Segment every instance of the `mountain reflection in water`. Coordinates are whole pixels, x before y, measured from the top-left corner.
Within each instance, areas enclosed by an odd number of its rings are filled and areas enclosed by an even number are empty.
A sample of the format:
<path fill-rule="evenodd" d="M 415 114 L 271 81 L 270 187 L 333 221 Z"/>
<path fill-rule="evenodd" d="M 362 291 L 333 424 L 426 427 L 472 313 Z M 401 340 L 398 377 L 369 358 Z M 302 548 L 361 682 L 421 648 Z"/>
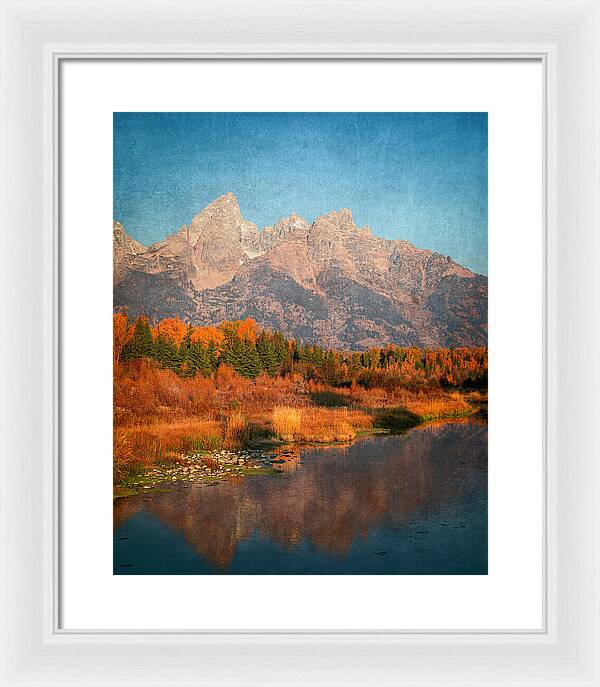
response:
<path fill-rule="evenodd" d="M 423 426 L 402 435 L 371 436 L 342 447 L 305 448 L 287 453 L 278 474 L 236 478 L 214 485 L 177 483 L 169 493 L 150 493 L 116 501 L 114 509 L 114 574 L 487 574 L 487 423 L 472 420 Z"/>

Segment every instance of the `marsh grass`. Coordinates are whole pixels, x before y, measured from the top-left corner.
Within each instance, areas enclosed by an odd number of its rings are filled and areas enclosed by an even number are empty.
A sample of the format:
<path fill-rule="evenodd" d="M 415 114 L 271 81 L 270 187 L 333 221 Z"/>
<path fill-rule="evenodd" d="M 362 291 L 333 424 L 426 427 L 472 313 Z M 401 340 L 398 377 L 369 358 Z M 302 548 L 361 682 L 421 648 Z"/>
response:
<path fill-rule="evenodd" d="M 401 431 L 425 421 L 441 418 L 466 416 L 485 406 L 487 396 L 483 391 L 451 392 L 440 389 L 418 390 L 403 389 L 391 391 L 376 387 L 367 389 L 357 385 L 343 388 L 329 387 L 321 383 L 305 382 L 297 376 L 271 378 L 265 375 L 253 381 L 241 377 L 230 370 L 222 370 L 213 378 L 182 379 L 168 370 L 162 370 L 147 364 L 116 367 L 115 380 L 114 441 L 114 478 L 116 483 L 132 482 L 145 468 L 163 461 L 176 462 L 186 453 L 206 454 L 207 461 L 211 452 L 264 446 L 275 441 L 317 443 L 345 442 L 353 440 L 357 435 L 377 431 Z"/>
<path fill-rule="evenodd" d="M 248 429 L 246 417 L 240 412 L 235 412 L 226 417 L 224 424 L 224 446 L 229 449 L 234 449 L 239 448 L 247 443 L 248 433 Z"/>
<path fill-rule="evenodd" d="M 464 396 L 457 392 L 452 392 L 444 395 L 418 396 L 406 400 L 405 406 L 408 411 L 418 416 L 421 421 L 425 421 L 442 417 L 455 417 L 467 414 L 473 411 L 473 406 L 465 400 Z"/>
<path fill-rule="evenodd" d="M 358 432 L 364 431 L 372 427 L 373 421 L 371 416 L 363 411 L 343 408 L 309 407 L 300 408 L 286 407 L 276 407 L 273 411 L 272 421 L 275 434 L 284 441 L 297 441 L 311 443 L 347 442 L 355 438 Z"/>
<path fill-rule="evenodd" d="M 301 411 L 297 408 L 286 406 L 278 406 L 273 409 L 272 417 L 273 429 L 278 438 L 284 441 L 294 441 L 298 438 L 298 434 L 301 424 Z"/>
<path fill-rule="evenodd" d="M 208 419 L 191 418 L 169 422 L 164 420 L 155 422 L 115 428 L 113 449 L 114 455 L 113 471 L 115 481 L 123 484 L 130 476 L 134 477 L 147 467 L 156 463 L 177 461 L 183 453 L 201 453 L 220 450 L 224 448 L 235 449 L 242 447 L 246 443 L 247 425 L 245 417 L 240 413 L 235 413 L 219 421 Z"/>
<path fill-rule="evenodd" d="M 212 434 L 208 433 L 203 435 L 188 438 L 192 452 L 200 453 L 221 450 L 223 447 L 223 437 L 218 433 Z"/>

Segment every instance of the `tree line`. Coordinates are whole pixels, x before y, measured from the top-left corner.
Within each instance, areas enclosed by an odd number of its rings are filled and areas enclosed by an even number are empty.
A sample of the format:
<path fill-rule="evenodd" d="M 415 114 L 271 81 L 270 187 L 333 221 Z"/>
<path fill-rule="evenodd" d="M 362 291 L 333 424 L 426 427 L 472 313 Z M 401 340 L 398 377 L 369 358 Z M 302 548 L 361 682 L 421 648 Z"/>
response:
<path fill-rule="evenodd" d="M 281 333 L 259 328 L 251 317 L 241 321 L 225 321 L 217 326 L 191 326 L 177 318 L 166 318 L 152 326 L 147 317 L 141 316 L 131 323 L 125 314 L 117 313 L 113 315 L 114 364 L 144 358 L 154 359 L 162 366 L 182 376 L 212 376 L 223 365 L 250 379 L 265 374 L 272 377 L 299 374 L 302 378 L 338 387 L 350 386 L 354 383 L 367 387 L 384 387 L 428 385 L 481 387 L 487 385 L 487 348 L 426 349 L 388 345 L 361 351 L 337 351 L 287 338 Z"/>

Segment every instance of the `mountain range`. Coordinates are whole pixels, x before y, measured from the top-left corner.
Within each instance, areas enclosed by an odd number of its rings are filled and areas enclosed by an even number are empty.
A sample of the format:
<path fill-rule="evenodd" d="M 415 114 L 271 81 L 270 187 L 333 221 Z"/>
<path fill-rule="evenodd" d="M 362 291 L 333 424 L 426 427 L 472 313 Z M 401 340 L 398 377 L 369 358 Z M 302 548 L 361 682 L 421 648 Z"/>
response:
<path fill-rule="evenodd" d="M 329 212 L 309 222 L 295 213 L 260 231 L 255 224 L 243 218 L 236 196 L 229 192 L 210 203 L 177 232 L 147 247 L 131 238 L 121 223 L 113 222 L 114 308 L 134 318 L 143 314 L 153 320 L 177 316 L 195 325 L 205 325 L 251 317 L 260 325 L 298 339 L 336 349 L 360 350 L 392 343 L 404 346 L 447 347 L 487 345 L 487 277 L 473 272 L 447 257 L 429 250 L 417 248 L 407 241 L 384 239 L 374 234 L 369 227 L 357 227 L 350 209 Z"/>

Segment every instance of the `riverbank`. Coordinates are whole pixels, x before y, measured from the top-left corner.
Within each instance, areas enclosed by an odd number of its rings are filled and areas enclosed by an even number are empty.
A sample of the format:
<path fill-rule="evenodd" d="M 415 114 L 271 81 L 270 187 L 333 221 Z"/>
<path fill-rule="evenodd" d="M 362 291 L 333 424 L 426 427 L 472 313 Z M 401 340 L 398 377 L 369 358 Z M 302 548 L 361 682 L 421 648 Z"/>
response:
<path fill-rule="evenodd" d="M 269 454 L 262 451 L 255 450 L 234 452 L 225 451 L 179 456 L 177 460 L 159 463 L 129 475 L 116 485 L 114 491 L 114 498 L 132 496 L 150 490 L 166 491 L 176 482 L 185 486 L 192 483 L 199 482 L 209 485 L 217 484 L 228 478 L 241 478 L 250 474 L 255 475 L 275 474 L 277 470 L 272 466 L 285 461 L 277 458 L 275 454 Z"/>
<path fill-rule="evenodd" d="M 405 398 L 405 406 L 361 408 L 306 406 L 302 407 L 276 406 L 271 413 L 248 413 L 250 420 L 239 410 L 220 421 L 198 418 L 115 429 L 115 462 L 119 459 L 118 451 L 127 446 L 129 462 L 121 465 L 121 474 L 115 479 L 114 498 L 130 496 L 144 491 L 169 488 L 174 482 L 186 485 L 196 482 L 214 484 L 227 479 L 279 472 L 295 450 L 308 445 L 331 445 L 352 443 L 357 437 L 400 432 L 434 421 L 454 420 L 468 417 L 485 409 L 486 397 L 482 392 L 452 392 L 425 398 L 419 394 Z"/>
<path fill-rule="evenodd" d="M 269 460 L 268 474 L 237 476 L 229 464 L 230 473 L 209 479 L 182 472 L 182 478 L 143 489 L 139 495 L 114 501 L 114 570 L 116 574 L 378 574 L 484 574 L 487 561 L 487 422 L 478 416 L 423 423 L 405 433 L 387 433 L 359 437 L 351 444 L 282 447 L 264 452 Z"/>

